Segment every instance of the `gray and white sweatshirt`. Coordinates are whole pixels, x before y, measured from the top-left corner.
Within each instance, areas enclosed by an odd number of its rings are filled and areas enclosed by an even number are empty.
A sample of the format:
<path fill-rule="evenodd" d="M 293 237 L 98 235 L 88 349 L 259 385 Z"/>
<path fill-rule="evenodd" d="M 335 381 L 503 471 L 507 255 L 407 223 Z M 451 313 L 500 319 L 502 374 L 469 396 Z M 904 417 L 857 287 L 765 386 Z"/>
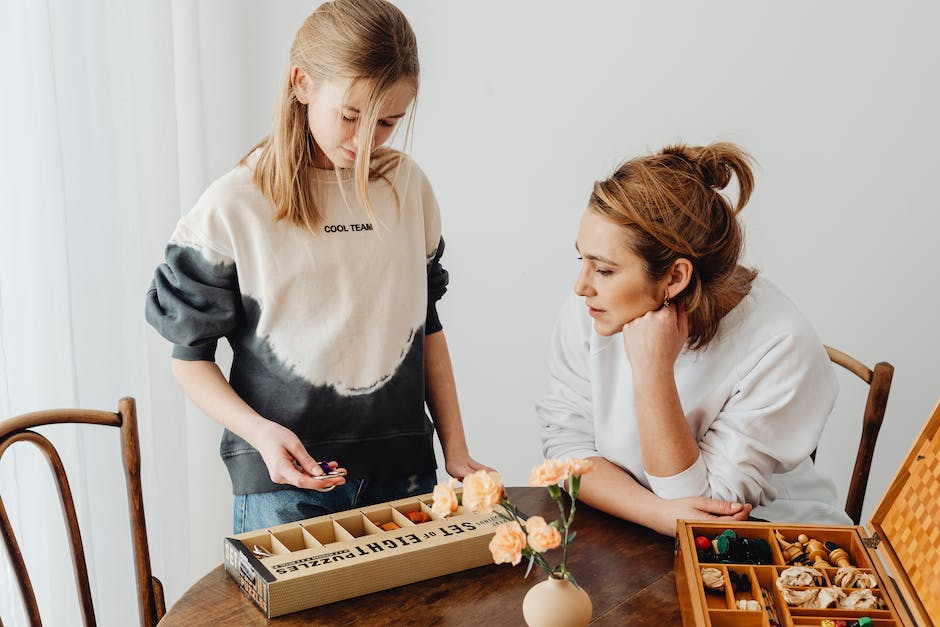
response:
<path fill-rule="evenodd" d="M 324 220 L 317 235 L 284 220 L 274 221 L 274 208 L 252 181 L 252 159 L 216 180 L 177 225 L 147 295 L 146 320 L 174 345 L 172 355 L 177 359 L 214 361 L 217 339 L 225 337 L 234 351 L 229 381 L 236 393 L 260 415 L 291 428 L 314 458 L 340 461 L 352 478 L 406 475 L 436 469 L 432 440 L 433 427 L 424 410 L 424 336 L 442 329 L 434 306 L 446 290 L 448 275 L 439 262 L 443 252 L 438 205 L 425 174 L 408 158 L 388 176 L 392 183 L 379 179 L 369 184 L 374 220 L 357 199 L 351 171 L 316 170 Z M 225 430 L 220 451 L 231 477 L 235 495 L 282 489 L 271 481 L 262 457 L 245 440 Z"/>

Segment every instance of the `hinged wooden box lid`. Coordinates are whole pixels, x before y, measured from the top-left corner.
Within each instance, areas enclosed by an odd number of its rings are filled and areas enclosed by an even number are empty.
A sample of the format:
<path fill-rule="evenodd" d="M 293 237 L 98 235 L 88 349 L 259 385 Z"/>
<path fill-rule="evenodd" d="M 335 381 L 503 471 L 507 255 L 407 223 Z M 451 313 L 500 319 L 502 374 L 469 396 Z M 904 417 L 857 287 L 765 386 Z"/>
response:
<path fill-rule="evenodd" d="M 869 522 L 869 528 L 877 541 L 877 549 L 893 575 L 917 625 L 931 625 L 940 618 L 940 402 L 932 414 Z"/>

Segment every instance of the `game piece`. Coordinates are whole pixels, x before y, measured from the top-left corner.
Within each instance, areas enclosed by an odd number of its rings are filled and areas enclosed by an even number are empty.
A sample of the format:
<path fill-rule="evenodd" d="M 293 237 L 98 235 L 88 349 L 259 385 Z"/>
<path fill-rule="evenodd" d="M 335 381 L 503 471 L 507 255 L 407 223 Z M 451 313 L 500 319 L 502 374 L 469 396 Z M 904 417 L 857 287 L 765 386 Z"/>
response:
<path fill-rule="evenodd" d="M 820 608 L 841 607 L 846 596 L 844 592 L 841 588 L 832 586 L 820 588 L 816 598 L 816 603 L 815 607 Z"/>
<path fill-rule="evenodd" d="M 723 532 L 711 540 L 704 536 L 695 537 L 696 549 L 699 562 L 704 563 L 762 564 L 772 563 L 772 556 L 769 543 L 761 538 L 747 538 L 739 537 L 734 531 L 729 529 Z"/>
<path fill-rule="evenodd" d="M 411 510 L 413 511 L 406 512 L 405 515 L 411 522 L 418 524 L 430 521 L 430 517 L 425 513 L 421 511 Z"/>
<path fill-rule="evenodd" d="M 703 568 L 701 572 L 701 576 L 703 584 L 706 589 L 720 591 L 724 589 L 725 582 L 723 574 L 719 569 L 713 568 Z"/>
<path fill-rule="evenodd" d="M 750 582 L 747 573 L 740 573 L 729 569 L 728 573 L 728 577 L 734 591 L 750 591 Z"/>
<path fill-rule="evenodd" d="M 390 531 L 399 530 L 400 526 L 394 522 L 389 521 L 380 525 L 380 528 L 386 531 Z"/>
<path fill-rule="evenodd" d="M 852 565 L 845 550 L 841 548 L 836 548 L 829 553 L 828 560 L 831 565 L 839 567 L 848 567 Z"/>
<path fill-rule="evenodd" d="M 835 621 L 830 619 L 824 619 L 821 623 L 821 627 L 835 627 Z"/>
<path fill-rule="evenodd" d="M 814 568 L 825 568 L 829 566 L 827 560 L 828 554 L 822 542 L 813 538 L 806 543 L 806 554 Z"/>
<path fill-rule="evenodd" d="M 319 476 L 314 476 L 314 478 L 321 479 L 325 479 L 331 477 L 341 476 L 345 476 L 346 472 L 333 467 L 330 462 L 322 461 L 318 463 L 319 467 L 323 470 L 324 474 Z"/>
<path fill-rule="evenodd" d="M 877 580 L 873 574 L 862 571 L 852 566 L 842 566 L 837 570 L 836 574 L 832 577 L 833 583 L 843 588 L 874 588 L 878 587 Z"/>
<path fill-rule="evenodd" d="M 769 624 L 772 627 L 779 627 L 780 623 L 773 597 L 770 592 L 761 587 L 760 592 L 766 611 Z"/>
<path fill-rule="evenodd" d="M 821 572 L 813 568 L 801 566 L 793 566 L 782 571 L 777 580 L 778 588 L 784 587 L 797 586 L 801 587 L 810 586 L 821 586 L 823 581 L 823 576 Z"/>
<path fill-rule="evenodd" d="M 741 610 L 750 611 L 759 611 L 762 609 L 760 603 L 754 600 L 750 599 L 746 600 L 745 599 L 741 599 L 736 602 L 737 609 Z"/>
<path fill-rule="evenodd" d="M 252 553 L 256 556 L 262 558 L 274 556 L 272 555 L 274 554 L 261 547 L 256 544 L 252 546 Z"/>
<path fill-rule="evenodd" d="M 881 609 L 882 607 L 881 600 L 872 593 L 870 589 L 860 589 L 852 592 L 840 602 L 840 608 L 856 610 Z"/>
<path fill-rule="evenodd" d="M 782 552 L 784 559 L 789 565 L 804 557 L 804 553 L 802 545 L 798 542 L 788 542 L 785 538 L 778 530 L 774 530 L 774 535 Z"/>

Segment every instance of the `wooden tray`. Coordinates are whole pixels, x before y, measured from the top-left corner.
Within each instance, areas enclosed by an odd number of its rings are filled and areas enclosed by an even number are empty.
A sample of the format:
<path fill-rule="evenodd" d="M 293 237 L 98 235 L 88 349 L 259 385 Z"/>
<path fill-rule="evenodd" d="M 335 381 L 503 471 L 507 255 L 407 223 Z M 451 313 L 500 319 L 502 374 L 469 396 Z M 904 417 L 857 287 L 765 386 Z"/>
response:
<path fill-rule="evenodd" d="M 940 408 L 938 404 L 870 521 L 871 537 L 862 526 L 833 526 L 766 523 L 725 523 L 685 520 L 678 521 L 675 573 L 678 594 L 684 625 L 711 627 L 772 627 L 768 605 L 772 605 L 781 627 L 819 627 L 824 620 L 843 620 L 850 624 L 862 617 L 871 618 L 873 627 L 933 626 L 940 615 L 940 436 Z M 880 610 L 814 609 L 789 607 L 775 584 L 778 574 L 788 566 L 774 534 L 775 530 L 791 541 L 801 533 L 824 542 L 833 542 L 845 550 L 854 566 L 876 577 L 879 586 L 872 591 L 886 606 Z M 730 528 L 740 537 L 767 540 L 771 550 L 769 564 L 706 563 L 700 560 L 695 545 L 695 536 L 713 538 Z M 702 568 L 718 568 L 728 582 L 730 571 L 746 576 L 748 584 L 737 591 L 727 584 L 723 592 L 706 591 L 701 578 Z M 760 611 L 737 610 L 737 601 L 756 600 L 760 605 Z M 824 586 L 829 586 L 837 568 L 832 566 L 818 569 L 824 576 Z"/>

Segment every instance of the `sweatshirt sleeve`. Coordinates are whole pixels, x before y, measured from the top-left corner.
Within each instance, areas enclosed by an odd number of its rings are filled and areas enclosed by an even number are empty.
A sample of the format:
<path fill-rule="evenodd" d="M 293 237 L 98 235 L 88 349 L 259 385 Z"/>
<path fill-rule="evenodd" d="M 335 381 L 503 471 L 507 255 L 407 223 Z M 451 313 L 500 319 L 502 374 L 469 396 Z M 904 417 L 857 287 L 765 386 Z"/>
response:
<path fill-rule="evenodd" d="M 556 322 L 552 336 L 548 366 L 549 374 L 549 392 L 536 405 L 536 412 L 545 458 L 565 459 L 569 457 L 584 458 L 598 456 L 593 423 L 592 397 L 588 366 L 590 329 L 578 315 L 577 301 L 569 298 Z"/>
<path fill-rule="evenodd" d="M 449 281 L 449 273 L 440 265 L 445 246 L 442 232 L 440 211 L 437 199 L 429 180 L 421 168 L 411 159 L 407 158 L 410 180 L 409 184 L 418 185 L 424 225 L 425 250 L 427 269 L 427 307 L 425 325 L 425 336 L 442 331 L 442 325 L 437 310 L 437 304 L 446 292 Z"/>
<path fill-rule="evenodd" d="M 427 286 L 428 286 L 426 319 L 425 324 L 425 334 L 429 335 L 441 331 L 442 327 L 436 307 L 437 303 L 446 292 L 449 281 L 449 274 L 442 266 L 440 262 L 445 246 L 443 238 L 440 238 L 438 246 L 428 260 L 427 265 Z"/>
<path fill-rule="evenodd" d="M 166 249 L 165 262 L 157 268 L 146 299 L 145 312 L 147 321 L 165 338 L 174 344 L 172 354 L 174 358 L 193 361 L 213 361 L 218 338 L 228 335 L 238 327 L 242 316 L 235 263 L 231 258 L 196 243 L 186 236 L 187 231 L 179 225 Z"/>
<path fill-rule="evenodd" d="M 697 495 L 757 505 L 769 503 L 778 497 L 770 482 L 772 475 L 789 472 L 807 459 L 816 447 L 838 392 L 836 378 L 822 344 L 813 333 L 797 332 L 771 338 L 755 348 L 740 367 L 737 381 L 724 405 L 699 442 L 701 454 L 692 466 L 679 474 L 668 478 L 647 477 L 654 492 L 665 499 Z"/>

